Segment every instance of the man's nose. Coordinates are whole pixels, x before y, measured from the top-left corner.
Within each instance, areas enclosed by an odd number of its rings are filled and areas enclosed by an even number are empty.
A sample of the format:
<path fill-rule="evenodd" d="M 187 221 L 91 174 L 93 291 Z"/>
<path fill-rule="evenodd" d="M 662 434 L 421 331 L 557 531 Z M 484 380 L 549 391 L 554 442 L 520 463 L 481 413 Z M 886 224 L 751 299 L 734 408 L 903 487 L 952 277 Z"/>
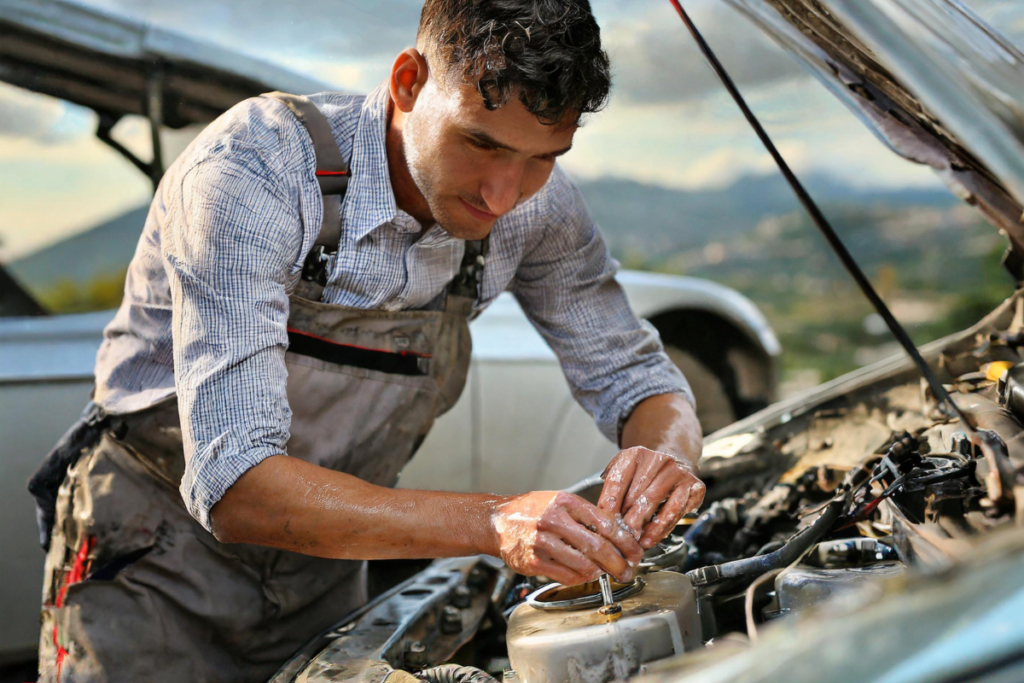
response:
<path fill-rule="evenodd" d="M 522 189 L 524 170 L 523 164 L 512 163 L 503 165 L 488 177 L 481 188 L 481 195 L 491 213 L 500 216 L 512 210 L 522 195 Z"/>

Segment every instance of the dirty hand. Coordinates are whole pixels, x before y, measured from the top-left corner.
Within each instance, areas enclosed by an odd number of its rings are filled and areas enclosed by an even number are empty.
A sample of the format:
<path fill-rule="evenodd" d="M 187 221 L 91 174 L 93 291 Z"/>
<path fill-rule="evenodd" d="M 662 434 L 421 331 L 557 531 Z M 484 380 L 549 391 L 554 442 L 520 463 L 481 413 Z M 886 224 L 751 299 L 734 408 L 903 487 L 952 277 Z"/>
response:
<path fill-rule="evenodd" d="M 511 568 L 524 575 L 543 575 L 565 585 L 576 585 L 596 578 L 606 572 L 624 581 L 631 580 L 643 553 L 635 539 L 613 514 L 599 508 L 572 494 L 558 491 L 539 491 L 511 497 L 496 506 L 493 521 L 502 560 Z"/>
<path fill-rule="evenodd" d="M 649 549 L 666 537 L 685 513 L 697 509 L 703 501 L 706 487 L 699 479 L 695 467 L 669 454 L 637 446 L 623 450 L 612 460 L 602 476 L 606 480 L 597 506 L 603 510 L 622 515 L 626 525 L 632 530 L 644 550 Z"/>

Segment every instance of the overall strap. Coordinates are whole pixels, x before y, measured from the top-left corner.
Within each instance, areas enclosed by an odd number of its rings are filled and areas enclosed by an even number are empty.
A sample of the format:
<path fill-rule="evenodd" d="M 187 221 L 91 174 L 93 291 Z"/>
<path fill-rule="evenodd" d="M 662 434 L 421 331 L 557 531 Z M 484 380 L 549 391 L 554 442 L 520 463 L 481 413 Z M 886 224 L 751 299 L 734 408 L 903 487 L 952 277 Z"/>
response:
<path fill-rule="evenodd" d="M 459 271 L 453 280 L 448 290 L 449 294 L 468 297 L 475 300 L 480 297 L 483 283 L 483 274 L 489 247 L 489 235 L 482 240 L 466 241 L 464 254 Z"/>
<path fill-rule="evenodd" d="M 341 236 L 341 202 L 345 195 L 350 177 L 350 170 L 341 153 L 327 119 L 317 106 L 304 96 L 274 91 L 260 96 L 276 100 L 288 107 L 307 131 L 313 144 L 316 160 L 316 176 L 323 198 L 323 218 L 320 231 L 303 269 L 303 278 L 323 284 L 326 279 L 326 253 L 336 252 Z"/>

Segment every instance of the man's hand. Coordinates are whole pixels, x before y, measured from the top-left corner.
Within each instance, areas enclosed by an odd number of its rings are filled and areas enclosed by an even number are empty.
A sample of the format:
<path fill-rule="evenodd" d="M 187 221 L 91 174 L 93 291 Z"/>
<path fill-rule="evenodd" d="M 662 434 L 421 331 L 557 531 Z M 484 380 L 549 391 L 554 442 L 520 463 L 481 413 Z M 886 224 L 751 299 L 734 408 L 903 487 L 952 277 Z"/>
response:
<path fill-rule="evenodd" d="M 625 524 L 632 530 L 644 550 L 649 549 L 663 539 L 676 525 L 684 514 L 699 507 L 705 496 L 705 487 L 698 477 L 694 467 L 671 455 L 637 446 L 622 451 L 613 459 L 603 474 L 605 482 L 598 504 L 599 509 L 622 514 Z"/>
<path fill-rule="evenodd" d="M 573 585 L 592 580 L 606 572 L 625 582 L 632 579 L 643 552 L 636 540 L 613 513 L 599 508 L 572 494 L 555 491 L 539 491 L 513 497 L 497 506 L 494 515 L 494 524 L 502 560 L 513 569 L 527 575 L 544 575 L 565 585 Z"/>

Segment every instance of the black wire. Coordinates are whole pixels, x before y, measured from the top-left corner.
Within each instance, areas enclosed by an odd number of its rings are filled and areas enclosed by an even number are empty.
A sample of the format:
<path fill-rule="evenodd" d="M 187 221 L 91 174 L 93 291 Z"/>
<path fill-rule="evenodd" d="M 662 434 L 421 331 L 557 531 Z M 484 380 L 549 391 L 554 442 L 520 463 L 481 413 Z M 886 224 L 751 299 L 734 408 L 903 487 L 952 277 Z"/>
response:
<path fill-rule="evenodd" d="M 826 239 L 845 267 L 887 325 L 890 331 L 916 365 L 938 400 L 945 403 L 969 430 L 973 431 L 970 424 L 921 355 L 905 330 L 893 315 L 873 287 L 828 221 L 792 171 L 773 143 L 725 70 L 678 0 L 670 0 L 707 60 L 750 124 L 790 185 L 812 220 Z"/>

